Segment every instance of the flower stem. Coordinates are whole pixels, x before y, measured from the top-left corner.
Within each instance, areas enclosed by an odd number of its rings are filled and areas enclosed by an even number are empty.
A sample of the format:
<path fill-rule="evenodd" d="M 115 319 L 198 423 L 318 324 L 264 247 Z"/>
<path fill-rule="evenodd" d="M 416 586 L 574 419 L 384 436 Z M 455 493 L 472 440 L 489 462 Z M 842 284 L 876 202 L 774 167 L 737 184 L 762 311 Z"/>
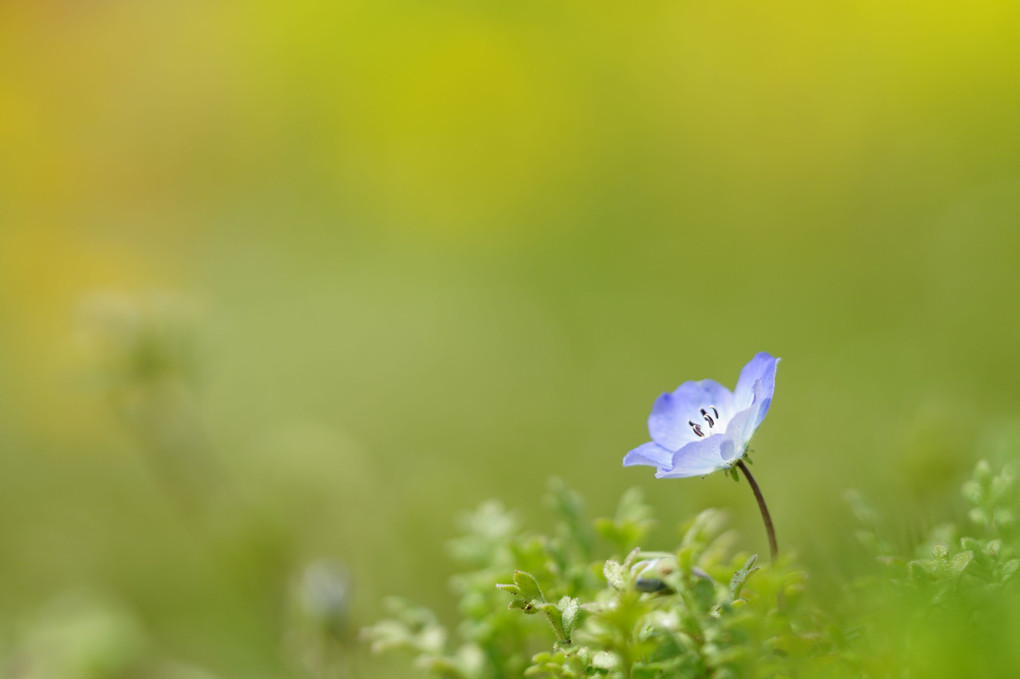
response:
<path fill-rule="evenodd" d="M 762 516 L 769 542 L 771 562 L 775 562 L 778 554 L 778 550 L 774 527 L 764 498 L 753 476 L 745 464 L 743 460 L 739 460 L 736 465 L 743 473 L 750 485 L 756 499 Z"/>

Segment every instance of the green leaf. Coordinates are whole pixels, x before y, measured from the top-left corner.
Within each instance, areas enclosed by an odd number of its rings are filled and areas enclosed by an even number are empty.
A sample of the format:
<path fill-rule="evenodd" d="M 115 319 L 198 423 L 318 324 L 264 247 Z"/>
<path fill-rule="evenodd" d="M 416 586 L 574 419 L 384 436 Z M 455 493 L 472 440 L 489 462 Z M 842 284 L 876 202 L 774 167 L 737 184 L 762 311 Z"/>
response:
<path fill-rule="evenodd" d="M 979 505 L 983 502 L 984 490 L 982 484 L 977 481 L 972 480 L 964 483 L 962 487 L 962 493 L 964 498 L 970 503 L 974 505 Z"/>
<path fill-rule="evenodd" d="M 964 537 L 960 539 L 961 549 L 968 550 L 977 551 L 981 550 L 981 542 L 976 539 L 972 537 Z"/>
<path fill-rule="evenodd" d="M 538 612 L 545 599 L 536 579 L 526 571 L 514 571 L 514 584 L 497 584 L 496 587 L 511 594 L 514 597 L 507 608 L 521 610 L 528 614 L 533 614 Z"/>
<path fill-rule="evenodd" d="M 618 590 L 622 590 L 626 589 L 628 577 L 627 572 L 623 565 L 613 560 L 607 560 L 604 565 L 603 569 L 603 573 L 608 583 L 614 588 Z"/>
<path fill-rule="evenodd" d="M 557 606 L 561 613 L 562 626 L 565 634 L 569 638 L 582 616 L 583 610 L 578 599 L 565 596 L 559 602 Z"/>
<path fill-rule="evenodd" d="M 1011 579 L 1020 567 L 1020 559 L 1014 559 L 1004 563 L 1001 569 L 999 581 L 1004 584 Z"/>
<path fill-rule="evenodd" d="M 974 559 L 974 553 L 970 551 L 961 552 L 953 556 L 949 561 L 949 568 L 952 575 L 958 577 L 962 574 L 967 567 Z"/>
<path fill-rule="evenodd" d="M 598 669 L 611 670 L 615 668 L 619 665 L 619 658 L 613 653 L 606 651 L 597 651 L 591 659 L 592 666 Z"/>
<path fill-rule="evenodd" d="M 748 577 L 753 573 L 759 570 L 759 567 L 754 567 L 758 556 L 755 554 L 749 557 L 741 569 L 736 572 L 731 579 L 729 584 L 731 600 L 736 600 L 740 595 L 742 589 Z"/>
<path fill-rule="evenodd" d="M 994 504 L 1006 498 L 1012 489 L 1015 481 L 1015 477 L 1011 468 L 1007 466 L 1003 468 L 999 474 L 992 479 L 989 489 L 989 498 Z"/>
<path fill-rule="evenodd" d="M 518 586 L 520 596 L 526 599 L 544 602 L 545 598 L 537 581 L 531 574 L 524 571 L 518 570 L 514 572 L 514 583 Z"/>

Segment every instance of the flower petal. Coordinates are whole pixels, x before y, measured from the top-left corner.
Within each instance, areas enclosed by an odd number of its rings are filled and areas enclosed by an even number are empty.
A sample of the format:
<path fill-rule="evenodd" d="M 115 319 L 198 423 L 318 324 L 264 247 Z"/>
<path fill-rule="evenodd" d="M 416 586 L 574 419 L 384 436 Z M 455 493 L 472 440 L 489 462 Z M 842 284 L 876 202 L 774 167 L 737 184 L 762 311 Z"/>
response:
<path fill-rule="evenodd" d="M 671 466 L 673 453 L 665 449 L 653 442 L 648 442 L 634 449 L 627 453 L 623 460 L 623 466 L 645 465 L 666 468 Z"/>
<path fill-rule="evenodd" d="M 755 381 L 754 392 L 754 399 L 751 410 L 755 412 L 752 428 L 748 435 L 748 439 L 760 425 L 767 413 L 769 409 L 774 391 L 774 374 L 772 381 L 768 384 L 763 380 Z"/>
<path fill-rule="evenodd" d="M 724 435 L 738 443 L 740 447 L 746 447 L 747 442 L 749 441 L 757 427 L 752 424 L 757 414 L 757 407 L 749 407 L 738 412 L 734 416 L 728 423 Z"/>
<path fill-rule="evenodd" d="M 691 442 L 673 454 L 670 467 L 657 470 L 655 477 L 660 478 L 679 478 L 705 475 L 728 466 L 728 461 L 737 456 L 737 445 L 731 437 L 722 434 L 718 434 Z"/>
<path fill-rule="evenodd" d="M 734 391 L 734 411 L 746 410 L 756 399 L 755 384 L 760 381 L 762 385 L 761 397 L 770 401 L 775 387 L 775 377 L 778 359 L 765 352 L 757 353 L 743 368 Z M 769 408 L 766 404 L 765 411 Z M 764 418 L 763 412 L 760 418 Z"/>
<path fill-rule="evenodd" d="M 664 393 L 656 399 L 648 420 L 648 427 L 652 439 L 661 446 L 673 451 L 699 439 L 690 426 L 689 420 L 701 424 L 703 421 L 698 409 L 714 405 L 725 417 L 732 412 L 733 394 L 725 387 L 713 380 L 707 380 L 683 382 L 673 393 Z"/>
<path fill-rule="evenodd" d="M 763 381 L 758 379 L 754 384 L 751 405 L 735 414 L 727 424 L 725 435 L 731 438 L 741 446 L 745 447 L 760 425 L 768 411 L 771 401 L 771 391 L 767 391 Z"/>

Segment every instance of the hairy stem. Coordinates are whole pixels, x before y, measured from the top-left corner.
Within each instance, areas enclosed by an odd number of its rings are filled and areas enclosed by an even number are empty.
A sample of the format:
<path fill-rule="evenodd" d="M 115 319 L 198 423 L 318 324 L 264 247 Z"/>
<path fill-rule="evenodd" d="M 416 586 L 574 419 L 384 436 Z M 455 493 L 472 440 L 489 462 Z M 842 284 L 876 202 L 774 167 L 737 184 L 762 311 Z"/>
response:
<path fill-rule="evenodd" d="M 776 561 L 778 550 L 774 527 L 764 498 L 755 479 L 745 464 L 743 460 L 739 460 L 736 465 L 743 473 L 749 483 L 758 504 L 763 520 L 768 538 L 770 550 L 770 556 L 773 563 Z"/>

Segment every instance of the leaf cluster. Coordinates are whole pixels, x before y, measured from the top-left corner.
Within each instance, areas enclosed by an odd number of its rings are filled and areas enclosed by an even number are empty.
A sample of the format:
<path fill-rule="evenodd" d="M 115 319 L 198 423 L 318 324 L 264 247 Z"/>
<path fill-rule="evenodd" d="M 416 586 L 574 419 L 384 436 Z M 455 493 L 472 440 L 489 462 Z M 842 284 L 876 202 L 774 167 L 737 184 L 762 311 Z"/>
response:
<path fill-rule="evenodd" d="M 864 633 L 861 650 L 871 661 L 869 674 L 906 675 L 909 669 L 918 675 L 950 675 L 956 666 L 969 675 L 995 674 L 1004 666 L 1014 666 L 1019 658 L 1005 657 L 1012 651 L 1020 595 L 1016 575 L 1020 567 L 1020 545 L 1015 518 L 1020 502 L 1020 493 L 1014 469 L 1008 465 L 995 472 L 987 461 L 981 460 L 961 489 L 966 506 L 965 516 L 959 521 L 939 524 L 918 540 L 907 557 L 895 553 L 894 540 L 882 534 L 878 514 L 858 493 L 850 496 L 851 504 L 862 525 L 856 536 L 884 568 L 880 577 L 861 578 L 847 588 L 856 595 Z"/>
<path fill-rule="evenodd" d="M 662 552 L 645 550 L 654 516 L 636 489 L 624 494 L 613 517 L 588 520 L 580 497 L 556 480 L 550 484 L 548 498 L 554 519 L 544 535 L 525 532 L 516 516 L 491 501 L 463 520 L 463 535 L 450 543 L 451 552 L 465 567 L 451 582 L 462 619 L 454 629 L 443 625 L 431 612 L 403 601 L 389 601 L 390 617 L 363 631 L 375 651 L 402 650 L 413 653 L 418 667 L 437 676 L 465 679 L 498 679 L 523 676 L 539 679 L 669 679 L 673 678 L 1003 676 L 1003 669 L 1020 666 L 1020 650 L 1013 637 L 1020 626 L 1020 594 L 1017 590 L 1020 544 L 1015 518 L 1020 507 L 1020 489 L 1011 466 L 996 471 L 981 461 L 961 489 L 967 506 L 958 522 L 938 525 L 905 550 L 883 530 L 882 517 L 857 493 L 848 497 L 860 524 L 855 536 L 877 565 L 871 572 L 839 582 L 825 614 L 807 600 L 806 575 L 787 556 L 778 563 L 762 567 L 756 556 L 735 549 L 736 539 L 721 511 L 705 510 L 680 525 L 678 542 Z"/>
<path fill-rule="evenodd" d="M 515 517 L 495 502 L 487 502 L 463 521 L 464 534 L 450 543 L 451 553 L 468 568 L 450 581 L 463 619 L 452 633 L 433 614 L 406 602 L 391 600 L 388 604 L 391 617 L 363 631 L 375 651 L 401 650 L 412 652 L 416 665 L 438 676 L 477 679 L 526 676 L 567 678 L 595 676 L 628 678 L 792 676 L 800 659 L 824 651 L 827 639 L 817 619 L 806 613 L 801 605 L 804 576 L 788 566 L 760 568 L 756 556 L 738 552 L 723 513 L 708 509 L 681 525 L 679 544 L 669 551 L 645 551 L 639 547 L 655 522 L 638 489 L 625 492 L 613 517 L 589 520 L 580 497 L 556 479 L 549 484 L 548 503 L 555 517 L 548 535 L 526 533 Z"/>

